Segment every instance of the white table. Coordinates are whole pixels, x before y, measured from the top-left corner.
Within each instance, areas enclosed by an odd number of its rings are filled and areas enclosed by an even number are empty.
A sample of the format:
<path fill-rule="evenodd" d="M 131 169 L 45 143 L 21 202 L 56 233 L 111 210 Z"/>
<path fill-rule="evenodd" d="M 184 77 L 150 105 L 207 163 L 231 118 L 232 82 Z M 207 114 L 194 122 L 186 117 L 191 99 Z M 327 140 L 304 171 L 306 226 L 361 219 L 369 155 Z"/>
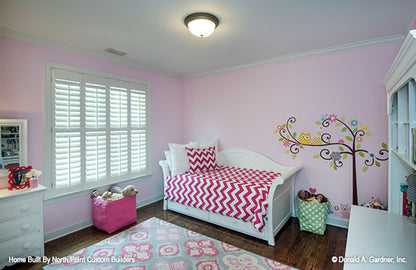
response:
<path fill-rule="evenodd" d="M 416 270 L 416 224 L 412 224 L 408 222 L 406 217 L 397 214 L 379 210 L 356 206 L 352 206 L 349 224 L 346 250 L 345 257 L 336 259 L 344 259 L 344 269 L 405 269 Z"/>

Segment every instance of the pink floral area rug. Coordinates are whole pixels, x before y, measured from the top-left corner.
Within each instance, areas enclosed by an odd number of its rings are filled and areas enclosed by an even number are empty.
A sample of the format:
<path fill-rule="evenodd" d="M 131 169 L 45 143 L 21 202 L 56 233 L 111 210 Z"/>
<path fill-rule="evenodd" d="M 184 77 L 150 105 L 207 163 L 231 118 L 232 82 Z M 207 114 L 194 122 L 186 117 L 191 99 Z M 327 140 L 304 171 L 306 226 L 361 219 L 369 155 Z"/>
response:
<path fill-rule="evenodd" d="M 286 265 L 254 254 L 200 234 L 169 223 L 154 217 L 146 221 L 68 256 L 61 258 L 51 258 L 52 263 L 44 267 L 44 269 L 64 269 L 113 270 L 117 269 L 124 270 L 172 270 L 199 269 L 204 270 L 231 269 L 261 270 L 265 269 L 282 270 L 295 269 Z"/>

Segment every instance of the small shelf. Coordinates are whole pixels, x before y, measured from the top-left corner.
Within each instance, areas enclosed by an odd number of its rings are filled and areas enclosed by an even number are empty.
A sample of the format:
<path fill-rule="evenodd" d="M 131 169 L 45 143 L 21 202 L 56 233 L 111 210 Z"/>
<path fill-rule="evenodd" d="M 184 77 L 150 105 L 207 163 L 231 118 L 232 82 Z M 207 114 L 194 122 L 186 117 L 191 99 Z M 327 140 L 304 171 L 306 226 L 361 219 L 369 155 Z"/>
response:
<path fill-rule="evenodd" d="M 399 153 L 396 149 L 390 149 L 390 151 L 396 155 L 403 164 L 403 165 L 407 166 L 415 171 L 416 171 L 416 165 L 410 162 L 410 160 L 409 156 L 404 155 Z"/>

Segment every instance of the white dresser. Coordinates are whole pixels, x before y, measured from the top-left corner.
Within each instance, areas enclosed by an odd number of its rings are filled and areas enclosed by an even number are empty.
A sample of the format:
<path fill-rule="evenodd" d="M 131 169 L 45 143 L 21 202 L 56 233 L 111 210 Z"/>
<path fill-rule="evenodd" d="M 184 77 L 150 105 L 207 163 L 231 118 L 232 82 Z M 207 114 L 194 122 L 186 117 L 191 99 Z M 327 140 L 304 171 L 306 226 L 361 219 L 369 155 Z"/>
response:
<path fill-rule="evenodd" d="M 10 257 L 19 258 L 25 258 L 28 256 L 44 256 L 44 250 L 43 207 L 43 193 L 47 189 L 39 184 L 39 187 L 31 189 L 15 190 L 11 191 L 4 189 L 0 189 L 0 269 L 7 265 L 14 264 L 8 260 Z"/>

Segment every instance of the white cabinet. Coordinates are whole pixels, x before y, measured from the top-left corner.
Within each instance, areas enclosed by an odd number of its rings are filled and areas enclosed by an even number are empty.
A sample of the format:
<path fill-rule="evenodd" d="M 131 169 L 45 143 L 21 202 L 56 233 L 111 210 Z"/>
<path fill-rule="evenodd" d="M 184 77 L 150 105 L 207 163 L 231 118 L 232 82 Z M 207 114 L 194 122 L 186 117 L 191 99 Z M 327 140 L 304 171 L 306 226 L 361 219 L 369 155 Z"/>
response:
<path fill-rule="evenodd" d="M 0 190 L 0 269 L 6 265 L 10 265 L 9 260 L 10 257 L 19 258 L 25 258 L 28 256 L 44 256 L 44 241 L 43 218 L 43 194 L 46 188 L 40 185 L 36 188 L 10 191 L 6 189 Z"/>
<path fill-rule="evenodd" d="M 415 81 L 416 75 L 416 30 L 410 31 L 399 52 L 384 81 L 387 89 L 387 110 L 389 117 L 389 170 L 388 193 L 388 204 L 390 212 L 401 214 L 401 210 L 402 202 L 401 197 L 400 184 L 406 182 L 406 176 L 416 172 L 415 157 L 415 142 L 414 137 L 416 126 L 416 85 Z"/>
<path fill-rule="evenodd" d="M 414 241 L 416 238 L 416 225 L 408 222 L 406 217 L 385 211 L 356 206 L 352 206 L 349 224 L 345 257 L 336 259 L 344 259 L 344 270 L 363 269 L 367 270 L 372 269 L 380 270 L 384 269 L 388 270 L 393 269 L 415 269 L 416 263 L 416 248 Z"/>

